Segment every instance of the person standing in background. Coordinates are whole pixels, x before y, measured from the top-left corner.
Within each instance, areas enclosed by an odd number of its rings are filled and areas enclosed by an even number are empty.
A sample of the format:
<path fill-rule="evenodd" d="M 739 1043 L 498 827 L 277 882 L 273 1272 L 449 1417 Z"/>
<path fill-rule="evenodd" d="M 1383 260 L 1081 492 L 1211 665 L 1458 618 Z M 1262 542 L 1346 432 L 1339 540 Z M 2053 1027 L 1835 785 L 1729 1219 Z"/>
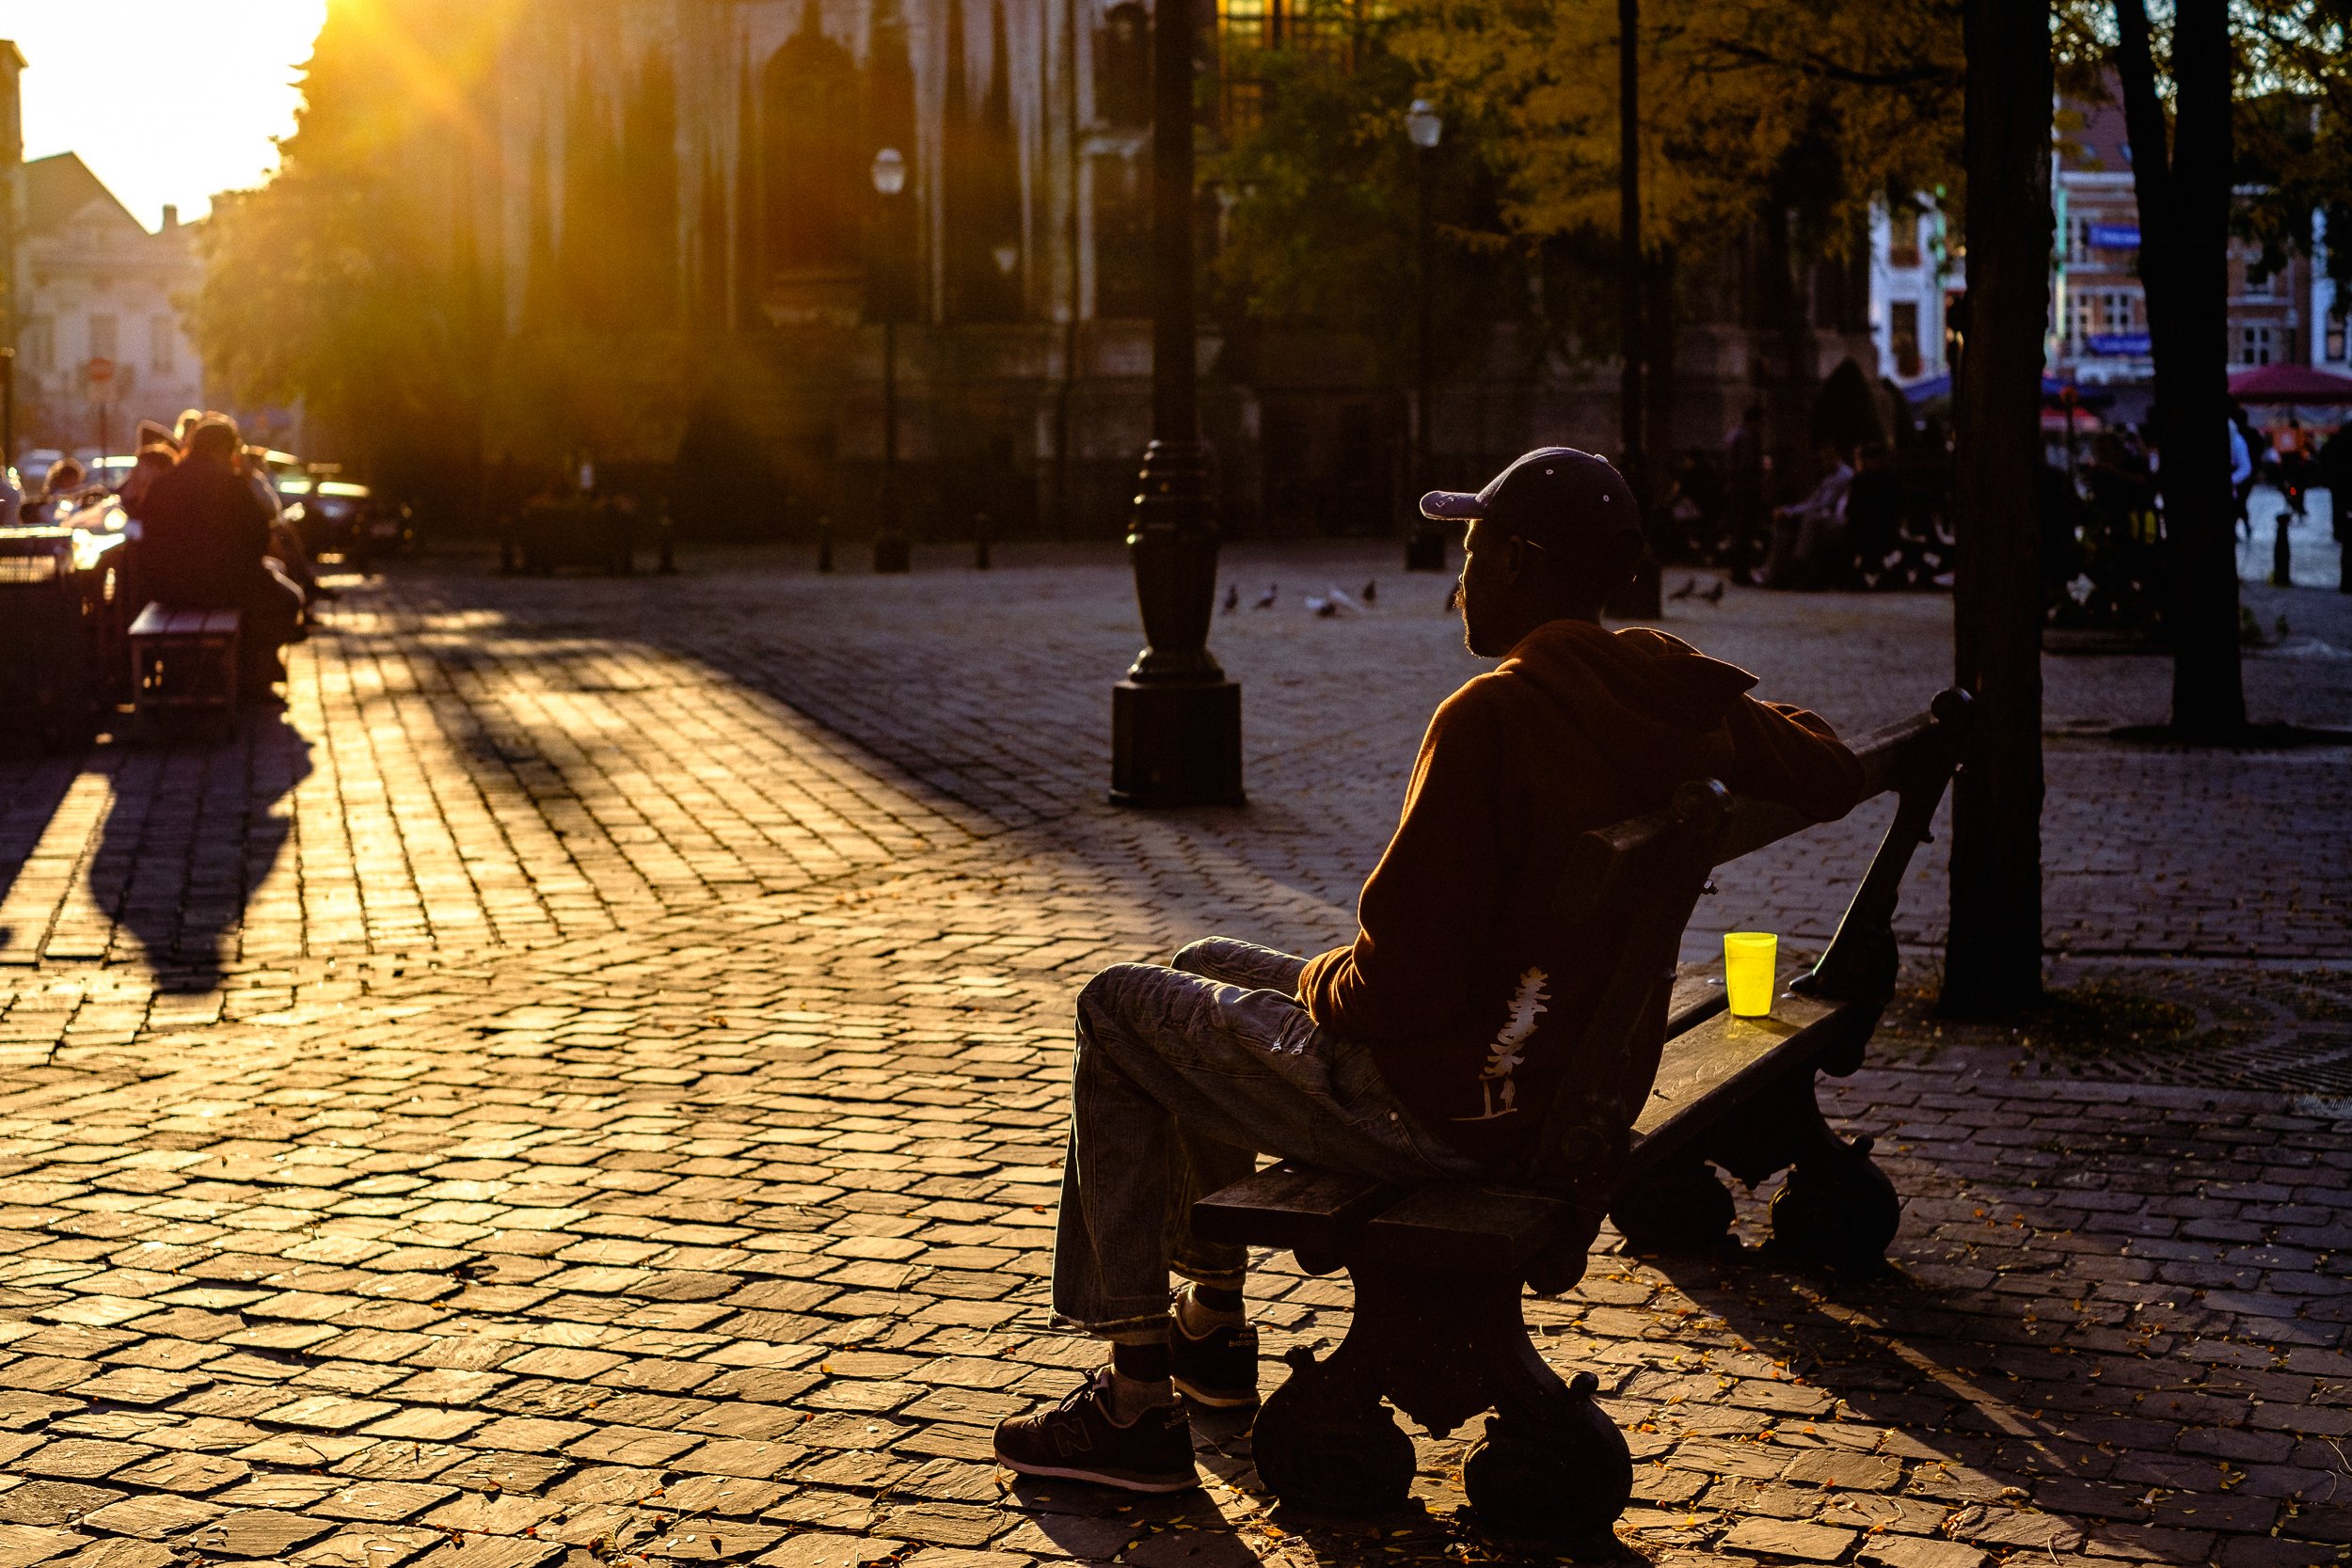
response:
<path fill-rule="evenodd" d="M 1750 404 L 1723 441 L 1725 479 L 1725 533 L 1729 543 L 1728 565 L 1732 581 L 1746 585 L 1754 583 L 1757 551 L 1765 531 L 1767 493 L 1771 464 L 1764 435 L 1764 411 L 1759 404 Z"/>

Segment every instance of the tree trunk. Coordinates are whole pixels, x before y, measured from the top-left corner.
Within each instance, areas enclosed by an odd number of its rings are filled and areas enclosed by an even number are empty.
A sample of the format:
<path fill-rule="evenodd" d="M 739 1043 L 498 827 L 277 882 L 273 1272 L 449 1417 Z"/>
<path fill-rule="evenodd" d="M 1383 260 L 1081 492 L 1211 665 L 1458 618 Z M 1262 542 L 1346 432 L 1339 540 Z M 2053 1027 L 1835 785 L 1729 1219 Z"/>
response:
<path fill-rule="evenodd" d="M 2233 739 L 2245 727 L 2233 504 L 2229 476 L 2227 360 L 2227 245 L 2232 190 L 2232 57 L 2226 0 L 2178 0 L 2172 51 L 2176 110 L 2169 152 L 2144 0 L 2117 0 L 2118 52 L 2142 235 L 2141 259 L 2155 372 L 2155 418 L 2168 546 L 2168 633 L 2173 651 L 2172 728 L 2184 739 L 2212 741 Z"/>
<path fill-rule="evenodd" d="M 1653 250 L 1644 277 L 1644 311 L 1646 413 L 1645 427 L 1648 447 L 1658 454 L 1653 464 L 1654 491 L 1662 496 L 1675 476 L 1677 443 L 1676 412 L 1679 405 L 1676 370 L 1678 356 L 1677 320 L 1676 306 L 1678 257 L 1673 245 L 1662 245 Z"/>
<path fill-rule="evenodd" d="M 1642 277 L 1643 264 L 1638 126 L 1639 38 L 1639 0 L 1619 0 L 1619 176 L 1620 236 L 1619 253 L 1621 382 L 1620 394 L 1621 443 L 1636 497 L 1647 505 L 1643 384 Z"/>
<path fill-rule="evenodd" d="M 2049 0 L 1966 0 L 1963 24 L 1966 71 L 1965 135 L 1968 328 L 1956 390 L 1957 458 L 1956 679 L 1978 697 L 1972 751 L 1955 785 L 1950 863 L 1950 915 L 1942 1005 L 1947 1013 L 1995 1017 L 2031 1006 L 2041 996 L 2042 950 L 2040 819 L 2042 798 L 2038 490 L 2040 388 L 2054 221 L 2050 195 L 2053 70 Z"/>

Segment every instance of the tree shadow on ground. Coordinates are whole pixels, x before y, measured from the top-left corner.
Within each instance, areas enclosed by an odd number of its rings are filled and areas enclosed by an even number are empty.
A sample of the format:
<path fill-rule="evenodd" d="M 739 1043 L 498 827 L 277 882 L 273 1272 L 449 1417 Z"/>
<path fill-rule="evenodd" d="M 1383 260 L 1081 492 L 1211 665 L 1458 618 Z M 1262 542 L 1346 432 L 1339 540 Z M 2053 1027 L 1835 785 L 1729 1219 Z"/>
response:
<path fill-rule="evenodd" d="M 90 896 L 98 909 L 136 938 L 159 992 L 200 995 L 220 984 L 225 943 L 244 916 L 250 897 L 277 863 L 294 827 L 292 816 L 278 807 L 311 771 L 310 745 L 277 709 L 249 708 L 233 734 L 226 742 L 107 748 L 92 757 L 92 766 L 109 776 L 114 797 L 88 873 Z"/>

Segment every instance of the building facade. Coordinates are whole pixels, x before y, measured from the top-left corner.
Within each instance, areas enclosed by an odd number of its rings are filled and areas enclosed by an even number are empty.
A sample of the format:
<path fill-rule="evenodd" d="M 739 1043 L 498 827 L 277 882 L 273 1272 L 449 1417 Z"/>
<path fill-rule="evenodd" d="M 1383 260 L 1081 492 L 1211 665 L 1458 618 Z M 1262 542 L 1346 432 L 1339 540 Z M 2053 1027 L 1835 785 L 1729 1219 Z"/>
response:
<path fill-rule="evenodd" d="M 185 330 L 183 311 L 201 282 L 202 267 L 190 231 L 167 206 L 161 231 L 147 231 L 74 154 L 65 153 L 25 164 L 20 174 L 24 198 L 15 267 L 23 295 L 18 335 L 19 445 L 92 453 L 128 451 L 140 419 L 168 424 L 183 408 L 205 406 L 202 364 Z"/>
<path fill-rule="evenodd" d="M 2145 290 L 2138 274 L 2140 224 L 2124 118 L 2117 103 L 2065 105 L 2082 123 L 2062 135 L 2053 164 L 2053 198 L 2057 230 L 2045 362 L 2048 376 L 2110 394 L 2113 417 L 2136 423 L 2145 417 L 2154 380 Z M 2233 372 L 2272 364 L 2305 364 L 2349 371 L 2344 313 L 2325 271 L 2326 217 L 2314 213 L 2314 255 L 2291 254 L 2283 269 L 2266 267 L 2259 246 L 2233 240 L 2229 256 L 2228 362 Z M 1916 244 L 1902 224 L 1877 223 L 1872 244 L 1872 318 L 1883 374 L 1906 385 L 1945 373 L 1944 311 L 1964 286 L 1962 266 L 1945 251 L 1942 218 L 1924 196 Z"/>
<path fill-rule="evenodd" d="M 603 472 L 673 463 L 685 511 L 730 532 L 807 534 L 824 518 L 853 527 L 869 512 L 885 447 L 896 446 L 898 491 L 917 526 L 956 532 L 984 511 L 999 531 L 1035 526 L 1099 536 L 1122 527 L 1150 420 L 1150 7 L 1135 0 L 401 0 L 373 9 L 400 31 L 385 55 L 430 75 L 393 151 L 428 231 L 482 276 L 501 341 L 484 423 L 483 460 L 544 470 L 590 449 Z M 1202 323 L 1203 415 L 1229 520 L 1282 531 L 1385 531 L 1397 522 L 1410 393 L 1379 372 L 1377 348 L 1298 324 Z M 1741 287 L 1723 286 L 1731 309 L 1687 322 L 1676 343 L 1673 447 L 1709 445 L 1770 387 L 1809 387 L 1868 340 L 1858 265 L 1828 286 L 1785 261 L 1791 308 L 1773 307 L 1767 330 L 1737 317 Z M 1436 391 L 1431 427 L 1443 478 L 1464 480 L 1534 443 L 1613 447 L 1618 417 L 1613 367 L 1576 363 L 1502 325 Z M 1265 42 L 1284 8 L 1226 1 L 1216 23 Z M 1202 95 L 1203 119 L 1248 112 L 1246 83 Z M 882 196 L 871 173 L 882 150 L 898 152 L 904 189 Z M 1218 229 L 1210 194 L 1198 229 L 1208 245 Z M 883 386 L 895 388 L 896 440 L 885 428 Z"/>
<path fill-rule="evenodd" d="M 15 75 L 25 64 L 11 43 L 0 41 L 7 84 L 0 99 L 0 188 L 6 191 L 6 321 L 0 321 L 15 348 L 16 453 L 43 448 L 87 454 L 128 450 L 140 419 L 168 423 L 185 407 L 204 405 L 203 366 L 185 329 L 184 312 L 201 281 L 202 266 L 190 230 L 167 206 L 160 232 L 148 231 L 79 158 L 72 152 L 24 162 Z"/>
<path fill-rule="evenodd" d="M 2310 315 L 2313 336 L 2312 364 L 2341 373 L 2352 373 L 2352 345 L 2347 344 L 2346 309 L 2328 272 L 2328 239 L 2325 212 L 2313 213 L 2314 239 L 2310 279 Z"/>
<path fill-rule="evenodd" d="M 1931 380 L 1948 372 L 1946 327 L 1947 304 L 1960 280 L 1947 245 L 1945 214 L 1932 198 L 1923 196 L 1915 206 L 1894 212 L 1882 204 L 1872 214 L 1870 244 L 1870 324 L 1881 377 L 1907 387 Z"/>

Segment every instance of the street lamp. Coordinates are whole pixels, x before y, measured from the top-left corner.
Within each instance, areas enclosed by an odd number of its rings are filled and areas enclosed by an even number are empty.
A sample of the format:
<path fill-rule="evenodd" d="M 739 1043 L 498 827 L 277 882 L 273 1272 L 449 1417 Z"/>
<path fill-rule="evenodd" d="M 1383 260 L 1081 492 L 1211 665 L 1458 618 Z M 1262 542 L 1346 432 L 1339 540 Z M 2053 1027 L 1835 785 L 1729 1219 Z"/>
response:
<path fill-rule="evenodd" d="M 882 199 L 880 294 L 884 333 L 883 397 L 883 464 L 881 492 L 881 524 L 874 545 L 874 570 L 878 573 L 906 573 L 910 568 L 909 544 L 900 521 L 897 492 L 896 325 L 900 306 L 894 200 L 904 191 L 907 176 L 906 160 L 897 149 L 886 147 L 875 153 L 870 171 L 873 187 Z"/>
<path fill-rule="evenodd" d="M 1113 692 L 1113 803 L 1145 806 L 1242 803 L 1240 692 L 1205 648 L 1216 586 L 1218 538 L 1211 492 L 1213 462 L 1199 431 L 1194 309 L 1193 0 L 1156 0 L 1153 18 L 1152 105 L 1153 258 L 1152 438 L 1144 455 L 1128 542 L 1147 644 Z"/>
<path fill-rule="evenodd" d="M 1416 498 L 1430 485 L 1430 427 L 1432 392 L 1434 230 L 1431 215 L 1431 166 L 1443 131 L 1443 119 L 1428 100 L 1415 99 L 1406 114 L 1408 136 L 1415 149 L 1418 201 L 1417 353 L 1412 468 L 1408 499 L 1414 513 L 1406 543 L 1406 570 L 1443 572 L 1447 564 L 1447 538 L 1434 520 L 1421 516 Z"/>

